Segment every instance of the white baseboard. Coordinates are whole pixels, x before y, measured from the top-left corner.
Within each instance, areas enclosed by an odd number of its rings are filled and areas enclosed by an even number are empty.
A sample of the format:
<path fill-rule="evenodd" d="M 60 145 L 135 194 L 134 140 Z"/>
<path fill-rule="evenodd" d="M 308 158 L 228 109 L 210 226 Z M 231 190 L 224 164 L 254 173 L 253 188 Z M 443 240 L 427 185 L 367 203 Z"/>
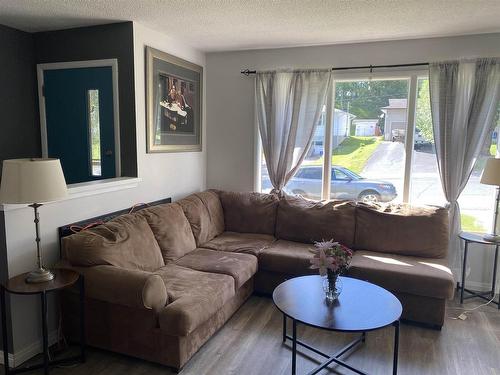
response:
<path fill-rule="evenodd" d="M 27 346 L 19 350 L 14 353 L 9 353 L 9 367 L 16 367 L 20 365 L 38 354 L 43 352 L 43 346 L 42 337 L 38 341 L 34 342 Z M 57 329 L 49 333 L 48 337 L 49 347 L 57 342 Z M 4 353 L 0 349 L 0 364 L 4 364 Z"/>

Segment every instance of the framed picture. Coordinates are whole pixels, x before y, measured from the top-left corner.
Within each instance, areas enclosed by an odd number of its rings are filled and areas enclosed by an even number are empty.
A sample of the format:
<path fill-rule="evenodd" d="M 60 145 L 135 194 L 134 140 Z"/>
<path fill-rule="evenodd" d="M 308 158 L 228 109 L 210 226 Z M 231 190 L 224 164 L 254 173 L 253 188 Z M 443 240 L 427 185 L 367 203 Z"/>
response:
<path fill-rule="evenodd" d="M 202 151 L 202 94 L 203 68 L 195 64 L 146 46 L 146 84 L 147 126 L 147 153 L 162 152 Z"/>

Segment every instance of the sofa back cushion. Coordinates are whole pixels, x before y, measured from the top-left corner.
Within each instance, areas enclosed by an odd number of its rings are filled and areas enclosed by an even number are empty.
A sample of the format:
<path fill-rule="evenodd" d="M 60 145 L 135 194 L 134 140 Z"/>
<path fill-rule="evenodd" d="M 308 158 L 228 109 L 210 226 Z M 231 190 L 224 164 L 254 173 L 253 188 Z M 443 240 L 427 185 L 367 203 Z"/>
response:
<path fill-rule="evenodd" d="M 332 239 L 341 243 L 348 247 L 352 247 L 354 242 L 355 222 L 355 206 L 353 202 L 336 200 L 328 201 L 311 201 L 299 196 L 290 196 L 286 195 L 280 199 L 278 210 L 276 228 L 276 237 L 280 239 L 299 242 L 312 243 L 316 241 L 328 240 Z"/>
<path fill-rule="evenodd" d="M 175 260 L 194 250 L 197 246 L 191 227 L 180 205 L 175 203 L 152 206 L 138 212 L 145 217 L 160 247 L 165 263 Z"/>
<path fill-rule="evenodd" d="M 404 204 L 398 205 L 392 204 L 388 205 L 370 206 L 362 204 L 358 204 L 356 215 L 357 219 L 355 242 L 355 248 L 360 249 L 397 254 L 430 258 L 443 258 L 447 256 L 448 240 L 448 213 L 446 209 L 432 206 L 414 207 Z"/>
<path fill-rule="evenodd" d="M 224 215 L 218 193 L 209 189 L 208 191 L 193 194 L 177 202 L 181 207 L 190 224 L 197 246 L 200 246 L 216 237 L 224 231 Z"/>
<path fill-rule="evenodd" d="M 62 242 L 64 255 L 73 266 L 111 265 L 129 269 L 136 269 L 148 271 L 154 271 L 163 266 L 164 262 L 159 246 L 146 220 L 143 216 L 136 213 L 123 215 L 100 225 L 63 238 Z"/>
<path fill-rule="evenodd" d="M 224 218 L 226 231 L 245 233 L 256 233 L 274 235 L 275 229 L 277 210 L 279 200 L 275 195 L 252 192 L 236 192 L 218 191 L 224 212 Z"/>

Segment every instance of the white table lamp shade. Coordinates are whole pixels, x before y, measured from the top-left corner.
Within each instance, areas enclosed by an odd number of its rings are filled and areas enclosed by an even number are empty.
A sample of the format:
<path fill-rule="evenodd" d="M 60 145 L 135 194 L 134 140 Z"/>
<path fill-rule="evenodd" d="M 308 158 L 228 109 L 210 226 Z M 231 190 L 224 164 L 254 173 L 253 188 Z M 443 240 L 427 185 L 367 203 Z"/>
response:
<path fill-rule="evenodd" d="M 59 200 L 67 196 L 67 187 L 66 183 L 59 159 L 33 159 L 16 159 L 4 160 L 1 179 L 0 196 L 0 203 L 15 204 L 26 204 L 41 203 Z"/>
<path fill-rule="evenodd" d="M 494 158 L 488 158 L 480 181 L 482 184 L 486 184 L 500 186 L 500 159 Z"/>

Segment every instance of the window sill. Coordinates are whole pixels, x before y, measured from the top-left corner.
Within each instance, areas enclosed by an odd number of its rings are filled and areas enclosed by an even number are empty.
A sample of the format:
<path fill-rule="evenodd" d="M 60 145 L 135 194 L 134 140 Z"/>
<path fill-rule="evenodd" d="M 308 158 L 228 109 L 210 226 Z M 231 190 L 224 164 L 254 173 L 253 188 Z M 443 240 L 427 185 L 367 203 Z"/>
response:
<path fill-rule="evenodd" d="M 137 187 L 142 180 L 141 178 L 135 177 L 118 177 L 109 179 L 101 180 L 72 184 L 68 185 L 68 195 L 65 200 L 75 199 L 87 196 L 96 195 L 115 191 L 128 189 Z"/>
<path fill-rule="evenodd" d="M 117 178 L 72 184 L 68 185 L 68 196 L 61 201 L 65 201 L 89 196 L 98 195 L 106 193 L 134 188 L 138 186 L 142 179 L 137 177 L 117 177 Z M 0 204 L 0 211 L 10 211 L 27 207 L 26 205 L 14 204 Z M 52 202 L 46 203 L 51 204 Z"/>

